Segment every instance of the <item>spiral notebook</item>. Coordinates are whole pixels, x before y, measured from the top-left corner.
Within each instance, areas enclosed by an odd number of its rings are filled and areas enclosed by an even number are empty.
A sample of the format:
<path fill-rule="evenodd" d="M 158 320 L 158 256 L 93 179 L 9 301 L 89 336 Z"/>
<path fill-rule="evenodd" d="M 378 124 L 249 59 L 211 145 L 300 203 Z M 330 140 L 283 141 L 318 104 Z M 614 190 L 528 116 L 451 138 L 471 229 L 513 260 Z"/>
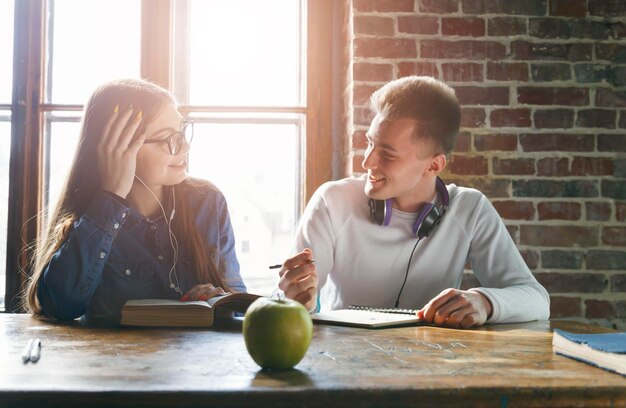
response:
<path fill-rule="evenodd" d="M 356 327 L 373 329 L 414 325 L 424 325 L 425 323 L 416 317 L 417 310 L 408 309 L 386 308 L 381 308 L 370 306 L 351 305 L 348 309 L 341 309 L 316 313 L 311 316 L 314 323 Z"/>

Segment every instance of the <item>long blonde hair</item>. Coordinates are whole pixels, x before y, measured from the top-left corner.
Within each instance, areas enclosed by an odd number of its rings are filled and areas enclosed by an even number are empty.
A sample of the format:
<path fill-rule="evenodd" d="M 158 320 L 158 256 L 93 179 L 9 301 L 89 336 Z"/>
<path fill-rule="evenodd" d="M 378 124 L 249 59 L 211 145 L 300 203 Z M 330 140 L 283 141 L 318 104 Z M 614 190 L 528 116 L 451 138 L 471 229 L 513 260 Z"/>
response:
<path fill-rule="evenodd" d="M 50 218 L 47 229 L 37 241 L 31 264 L 32 273 L 28 281 L 22 301 L 25 309 L 34 314 L 40 314 L 42 310 L 37 298 L 38 287 L 44 270 L 54 254 L 67 239 L 76 221 L 84 214 L 92 199 L 101 188 L 101 180 L 96 166 L 97 160 L 96 146 L 106 123 L 116 104 L 121 107 L 132 106 L 137 110 L 143 111 L 142 127 L 152 122 L 167 104 L 177 104 L 173 96 L 166 90 L 150 82 L 133 79 L 124 79 L 106 83 L 95 90 L 85 106 L 78 145 L 66 182 L 60 193 L 55 209 Z M 193 213 L 187 198 L 187 189 L 203 190 L 208 183 L 188 178 L 176 186 L 166 187 L 166 192 L 175 189 L 177 198 L 176 219 L 171 223 L 174 234 L 179 237 L 185 237 L 191 258 L 192 267 L 201 283 L 209 282 L 216 286 L 229 290 L 223 277 L 223 271 L 219 270 L 215 262 L 215 248 L 208 247 L 196 227 Z"/>

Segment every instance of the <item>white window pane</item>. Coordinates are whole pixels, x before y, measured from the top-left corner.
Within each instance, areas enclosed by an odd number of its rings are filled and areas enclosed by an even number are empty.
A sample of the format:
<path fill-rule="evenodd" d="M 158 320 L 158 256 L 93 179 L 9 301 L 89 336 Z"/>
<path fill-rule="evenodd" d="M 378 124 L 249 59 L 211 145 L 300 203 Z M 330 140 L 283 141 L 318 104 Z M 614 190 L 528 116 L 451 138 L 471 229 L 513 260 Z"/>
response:
<path fill-rule="evenodd" d="M 140 0 L 55 0 L 53 13 L 52 78 L 52 95 L 46 99 L 55 103 L 84 104 L 95 87 L 109 80 L 125 77 L 139 78 L 140 74 L 140 33 L 141 29 Z"/>
<path fill-rule="evenodd" d="M 79 138 L 80 126 L 80 122 L 65 122 L 51 121 L 49 127 L 50 131 L 49 144 L 49 155 L 50 159 L 49 168 L 48 191 L 48 197 L 49 209 L 53 210 L 57 203 L 60 191 L 63 187 L 73 159 Z M 79 120 L 70 116 L 64 120 Z M 53 114 L 49 114 L 47 120 L 51 120 Z M 57 117 L 63 115 L 59 114 Z M 62 116 L 68 116 L 67 114 Z"/>
<path fill-rule="evenodd" d="M 6 111 L 0 111 L 0 308 L 4 308 L 4 300 L 6 285 L 6 260 L 7 238 L 8 204 L 9 172 L 9 163 L 11 134 L 10 113 Z"/>
<path fill-rule="evenodd" d="M 297 178 L 299 155 L 299 124 L 218 124 L 196 123 L 194 138 L 189 157 L 190 175 L 212 181 L 224 194 L 228 203 L 237 245 L 237 254 L 241 267 L 241 274 L 250 292 L 268 294 L 277 284 L 277 271 L 268 269 L 269 265 L 281 263 L 292 251 L 298 199 Z"/>
<path fill-rule="evenodd" d="M 192 0 L 190 4 L 190 36 L 189 103 L 196 105 L 237 106 L 300 106 L 300 83 L 301 54 L 304 50 L 301 32 L 301 2 L 296 0 L 270 0 L 266 1 L 248 0 Z"/>
<path fill-rule="evenodd" d="M 6 104 L 11 103 L 12 87 L 11 88 L 12 78 L 13 50 L 13 26 L 14 4 L 14 0 L 0 0 L 0 104 Z"/>

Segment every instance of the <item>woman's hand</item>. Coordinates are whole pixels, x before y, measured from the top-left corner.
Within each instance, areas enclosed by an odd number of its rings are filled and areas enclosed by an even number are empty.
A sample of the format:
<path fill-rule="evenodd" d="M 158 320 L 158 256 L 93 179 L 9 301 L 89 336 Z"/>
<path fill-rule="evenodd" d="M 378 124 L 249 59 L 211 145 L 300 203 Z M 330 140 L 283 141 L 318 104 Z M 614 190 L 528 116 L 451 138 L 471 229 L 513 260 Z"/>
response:
<path fill-rule="evenodd" d="M 492 306 L 490 302 L 484 295 L 479 292 L 473 291 L 465 291 L 454 289 L 446 289 L 434 298 L 417 313 L 417 317 L 430 324 L 441 326 L 456 328 L 466 328 L 483 325 L 490 316 L 492 312 Z"/>
<path fill-rule="evenodd" d="M 303 304 L 308 311 L 312 310 L 316 307 L 317 297 L 316 299 L 318 278 L 311 250 L 307 248 L 298 254 L 284 262 L 279 274 L 280 278 L 278 287 L 284 292 L 286 297 L 297 301 Z"/>
<path fill-rule="evenodd" d="M 136 168 L 137 154 L 146 137 L 145 131 L 141 134 L 136 134 L 142 119 L 143 111 L 135 111 L 131 106 L 121 111 L 117 105 L 107 122 L 97 146 L 97 164 L 103 189 L 124 198 L 128 195 L 133 184 Z"/>
<path fill-rule="evenodd" d="M 196 285 L 181 297 L 180 301 L 185 301 L 200 300 L 205 301 L 215 296 L 227 294 L 221 287 L 214 287 L 211 283 L 206 284 Z"/>

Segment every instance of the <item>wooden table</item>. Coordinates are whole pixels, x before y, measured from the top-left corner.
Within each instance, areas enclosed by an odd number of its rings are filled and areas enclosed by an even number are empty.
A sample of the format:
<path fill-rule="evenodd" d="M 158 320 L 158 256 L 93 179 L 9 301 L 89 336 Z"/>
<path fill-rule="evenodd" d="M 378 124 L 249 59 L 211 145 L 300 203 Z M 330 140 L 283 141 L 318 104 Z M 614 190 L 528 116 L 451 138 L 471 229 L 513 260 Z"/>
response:
<path fill-rule="evenodd" d="M 315 326 L 314 338 L 306 356 L 294 370 L 275 373 L 260 371 L 246 351 L 239 320 L 215 330 L 102 328 L 86 327 L 78 322 L 62 323 L 41 322 L 26 315 L 0 314 L 0 407 L 96 406 L 103 407 L 128 406 L 191 406 L 274 407 L 293 406 L 312 407 L 445 406 L 449 407 L 475 405 L 500 407 L 529 406 L 626 406 L 626 378 L 552 353 L 551 328 L 556 327 L 582 332 L 603 330 L 571 322 L 536 322 L 525 324 L 491 326 L 473 330 L 457 330 L 429 327 L 413 327 L 373 330 L 328 326 Z M 41 359 L 36 363 L 22 364 L 21 352 L 30 338 L 42 339 Z"/>

